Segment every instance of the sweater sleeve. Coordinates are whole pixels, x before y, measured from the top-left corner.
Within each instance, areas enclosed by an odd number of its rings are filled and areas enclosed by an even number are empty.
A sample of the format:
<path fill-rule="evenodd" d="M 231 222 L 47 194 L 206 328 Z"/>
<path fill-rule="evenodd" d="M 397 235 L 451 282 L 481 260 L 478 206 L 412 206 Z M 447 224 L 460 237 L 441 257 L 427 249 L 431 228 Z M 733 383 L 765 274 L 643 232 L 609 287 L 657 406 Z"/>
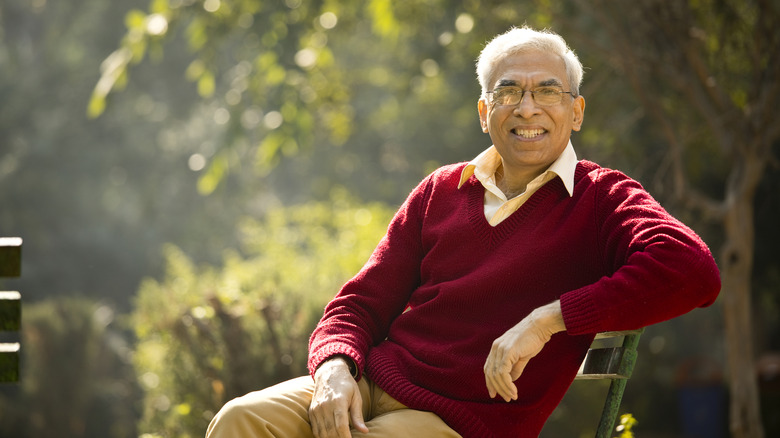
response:
<path fill-rule="evenodd" d="M 636 329 L 676 317 L 697 308 L 712 305 L 720 290 L 720 278 L 717 266 L 708 247 L 691 229 L 665 211 L 638 183 L 619 172 L 601 169 L 595 177 L 595 219 L 598 230 L 598 245 L 606 272 L 612 272 L 594 283 L 561 295 L 561 306 L 567 331 L 571 334 L 595 333 L 603 331 Z"/>
<path fill-rule="evenodd" d="M 358 380 L 362 375 L 369 348 L 386 338 L 390 324 L 405 308 L 413 291 L 418 287 L 420 280 L 420 266 L 423 255 L 420 235 L 424 213 L 436 173 L 419 183 L 396 213 L 389 226 L 387 232 L 359 273 L 345 284 L 336 296 L 326 307 L 323 316 L 310 338 L 308 368 L 312 376 L 322 362 L 335 355 L 345 355 L 355 362 Z"/>

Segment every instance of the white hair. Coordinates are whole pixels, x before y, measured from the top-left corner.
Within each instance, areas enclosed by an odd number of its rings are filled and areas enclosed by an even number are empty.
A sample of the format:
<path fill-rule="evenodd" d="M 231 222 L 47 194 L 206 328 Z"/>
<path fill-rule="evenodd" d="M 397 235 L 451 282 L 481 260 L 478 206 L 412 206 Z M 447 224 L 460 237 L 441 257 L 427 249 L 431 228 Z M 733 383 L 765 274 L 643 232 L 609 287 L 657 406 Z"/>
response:
<path fill-rule="evenodd" d="M 579 89 L 583 75 L 583 67 L 575 53 L 570 49 L 565 41 L 560 35 L 548 30 L 538 31 L 526 26 L 519 28 L 513 27 L 508 31 L 493 38 L 482 50 L 477 61 L 477 75 L 482 91 L 482 96 L 485 97 L 488 90 L 490 77 L 497 65 L 508 56 L 532 50 L 540 50 L 560 56 L 564 62 L 569 84 L 574 95 L 579 95 Z"/>

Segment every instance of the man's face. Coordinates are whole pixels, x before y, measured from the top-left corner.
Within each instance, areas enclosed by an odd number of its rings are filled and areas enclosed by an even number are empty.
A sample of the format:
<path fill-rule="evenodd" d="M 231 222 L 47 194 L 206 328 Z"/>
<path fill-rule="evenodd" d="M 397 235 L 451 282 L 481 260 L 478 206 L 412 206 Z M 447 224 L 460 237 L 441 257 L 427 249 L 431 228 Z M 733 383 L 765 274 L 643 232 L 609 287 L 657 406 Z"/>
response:
<path fill-rule="evenodd" d="M 489 104 L 484 98 L 479 100 L 478 107 L 483 132 L 489 133 L 494 145 L 502 158 L 505 172 L 541 173 L 560 155 L 567 145 L 572 130 L 579 131 L 583 120 L 585 103 L 584 99 L 580 96 L 573 98 L 568 94 L 563 94 L 560 103 L 547 106 L 538 105 L 532 97 L 531 93 L 524 93 L 522 101 L 515 105 Z M 489 81 L 490 90 L 502 87 L 510 86 L 525 90 L 531 90 L 541 86 L 554 85 L 565 91 L 571 91 L 568 81 L 563 60 L 558 56 L 540 51 L 530 51 L 509 56 L 496 66 Z"/>

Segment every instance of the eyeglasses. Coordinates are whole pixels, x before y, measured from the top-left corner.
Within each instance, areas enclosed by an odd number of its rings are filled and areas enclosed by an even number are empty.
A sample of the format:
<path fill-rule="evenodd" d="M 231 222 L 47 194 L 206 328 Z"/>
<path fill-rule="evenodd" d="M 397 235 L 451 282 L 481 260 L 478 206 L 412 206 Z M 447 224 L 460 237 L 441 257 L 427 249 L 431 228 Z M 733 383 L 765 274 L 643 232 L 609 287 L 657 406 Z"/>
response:
<path fill-rule="evenodd" d="M 573 97 L 575 97 L 574 93 L 570 91 L 563 91 L 559 88 L 555 87 L 539 87 L 528 90 L 524 90 L 518 87 L 505 86 L 497 88 L 492 91 L 487 92 L 489 104 L 514 106 L 520 104 L 526 92 L 530 92 L 535 103 L 540 106 L 550 106 L 559 104 L 562 100 L 564 94 L 569 94 Z"/>

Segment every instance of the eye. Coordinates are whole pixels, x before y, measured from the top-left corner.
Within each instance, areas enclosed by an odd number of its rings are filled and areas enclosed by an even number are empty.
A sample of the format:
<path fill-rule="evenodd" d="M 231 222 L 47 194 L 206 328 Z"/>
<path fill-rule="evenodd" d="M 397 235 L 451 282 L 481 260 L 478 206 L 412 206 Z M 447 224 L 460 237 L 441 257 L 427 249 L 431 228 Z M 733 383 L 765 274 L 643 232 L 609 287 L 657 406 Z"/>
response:
<path fill-rule="evenodd" d="M 496 97 L 503 97 L 512 96 L 512 95 L 517 93 L 517 89 L 507 87 L 503 87 L 503 88 L 496 89 L 495 92 Z"/>
<path fill-rule="evenodd" d="M 516 103 L 518 97 L 522 95 L 522 90 L 515 87 L 502 87 L 494 90 L 493 95 L 495 102 L 501 105 L 512 104 Z"/>
<path fill-rule="evenodd" d="M 560 94 L 560 90 L 556 88 L 552 87 L 541 87 L 536 89 L 532 92 L 537 96 L 542 97 L 553 97 L 559 94 Z"/>

